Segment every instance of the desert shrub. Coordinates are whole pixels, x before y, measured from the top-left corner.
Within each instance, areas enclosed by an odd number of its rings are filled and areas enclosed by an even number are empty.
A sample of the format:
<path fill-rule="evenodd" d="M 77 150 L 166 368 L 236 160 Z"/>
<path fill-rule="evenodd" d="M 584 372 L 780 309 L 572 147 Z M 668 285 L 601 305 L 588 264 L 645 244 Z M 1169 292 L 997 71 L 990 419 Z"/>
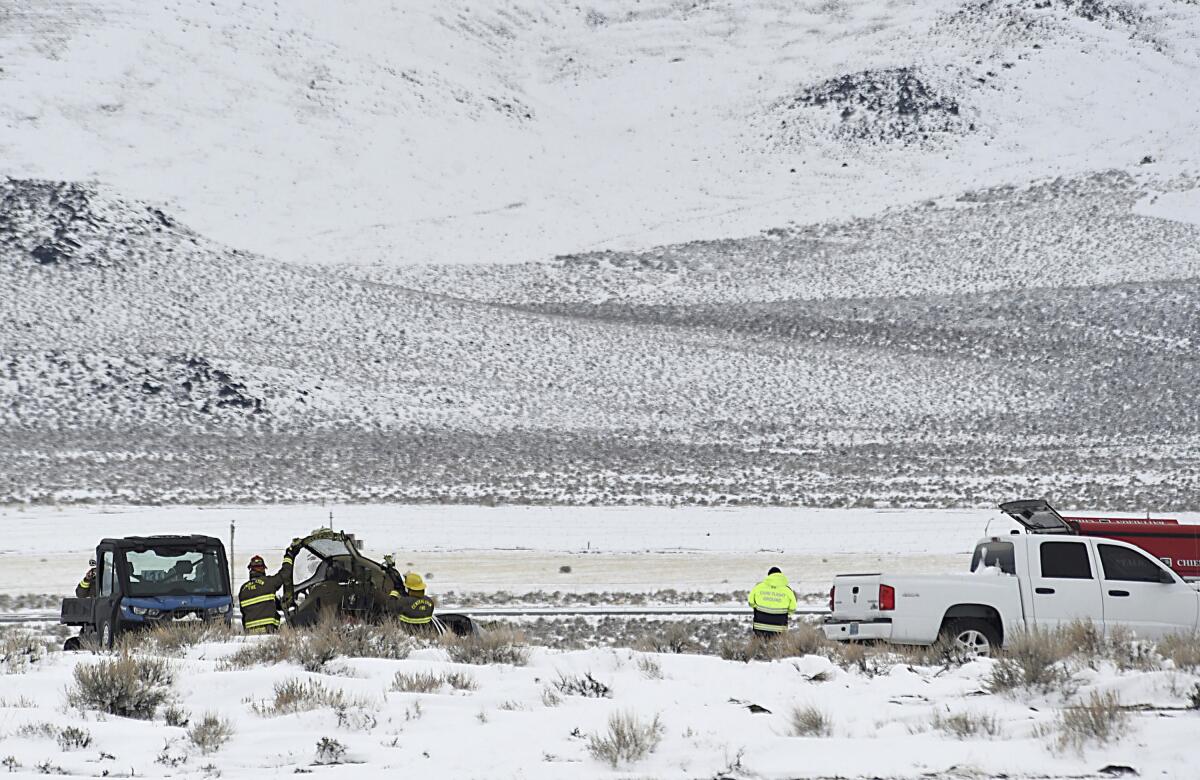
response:
<path fill-rule="evenodd" d="M 562 702 L 562 698 L 556 690 L 550 686 L 546 686 L 542 689 L 541 698 L 543 705 L 550 708 L 559 706 Z"/>
<path fill-rule="evenodd" d="M 1072 651 L 1063 632 L 1046 631 L 1037 628 L 1014 634 L 1005 648 L 999 653 L 988 679 L 989 688 L 994 692 L 1002 692 L 1024 689 L 1046 692 L 1065 682 L 1071 674 L 1065 663 Z"/>
<path fill-rule="evenodd" d="M 663 671 L 661 665 L 656 659 L 651 656 L 642 656 L 637 659 L 636 664 L 642 675 L 648 679 L 663 679 Z"/>
<path fill-rule="evenodd" d="M 45 658 L 49 651 L 49 647 L 45 641 L 31 632 L 24 630 L 17 630 L 4 633 L 0 638 L 0 672 L 7 673 L 22 673 Z"/>
<path fill-rule="evenodd" d="M 206 713 L 201 720 L 188 731 L 188 738 L 203 754 L 214 753 L 233 737 L 233 726 L 229 721 L 213 713 Z"/>
<path fill-rule="evenodd" d="M 642 759 L 654 751 L 660 743 L 665 732 L 665 728 L 657 714 L 649 722 L 643 722 L 634 712 L 618 712 L 609 716 L 607 732 L 588 735 L 588 751 L 596 759 L 607 763 L 614 768 L 622 764 L 632 763 Z"/>
<path fill-rule="evenodd" d="M 347 752 L 346 746 L 337 740 L 327 737 L 323 737 L 317 742 L 316 751 L 315 763 L 322 765 L 333 765 L 343 763 Z"/>
<path fill-rule="evenodd" d="M 1104 745 L 1118 738 L 1128 718 L 1127 713 L 1121 709 L 1117 695 L 1111 692 L 1103 694 L 1093 692 L 1084 703 L 1064 709 L 1060 715 L 1058 744 L 1060 748 L 1072 747 L 1080 751 L 1089 741 Z"/>
<path fill-rule="evenodd" d="M 346 709 L 354 707 L 368 708 L 372 703 L 362 698 L 347 696 L 340 688 L 330 688 L 319 681 L 293 678 L 274 685 L 274 696 L 272 701 L 254 705 L 254 711 L 263 716 L 272 716 L 283 715 L 323 708 L 338 709 Z"/>
<path fill-rule="evenodd" d="M 959 739 L 977 736 L 998 737 L 1002 732 L 1002 728 L 998 719 L 993 715 L 978 713 L 963 712 L 944 715 L 939 712 L 934 714 L 932 724 L 934 728 Z"/>
<path fill-rule="evenodd" d="M 841 645 L 828 640 L 820 630 L 806 622 L 798 622 L 793 624 L 789 630 L 771 638 L 762 638 L 757 635 L 746 637 L 729 637 L 719 643 L 718 650 L 719 655 L 726 660 L 734 660 L 746 662 L 753 660 L 772 660 L 818 654 L 829 655 L 838 653 Z"/>
<path fill-rule="evenodd" d="M 792 735 L 800 737 L 829 737 L 832 733 L 832 723 L 829 717 L 823 712 L 815 707 L 809 706 L 802 707 L 797 706 L 792 708 L 789 717 L 789 722 Z"/>
<path fill-rule="evenodd" d="M 727 638 L 718 645 L 718 653 L 722 659 L 731 661 L 748 662 L 760 656 L 760 642 L 756 639 Z"/>
<path fill-rule="evenodd" d="M 479 665 L 498 664 L 508 664 L 516 666 L 523 666 L 528 662 L 529 650 L 521 633 L 508 629 L 498 629 L 490 632 L 461 637 L 450 634 L 442 636 L 442 642 L 452 661 Z"/>
<path fill-rule="evenodd" d="M 1110 632 L 1106 656 L 1122 670 L 1136 669 L 1144 671 L 1150 671 L 1161 668 L 1161 659 L 1152 642 L 1136 638 L 1132 630 L 1124 626 L 1117 626 Z"/>
<path fill-rule="evenodd" d="M 142 645 L 152 648 L 161 654 L 172 655 L 180 655 L 190 647 L 205 642 L 227 640 L 234 636 L 233 628 L 223 621 L 202 622 L 198 621 L 161 624 L 144 633 L 128 632 L 124 635 L 139 640 Z"/>
<path fill-rule="evenodd" d="M 158 707 L 169 699 L 175 677 L 173 671 L 166 661 L 160 658 L 131 656 L 122 654 L 93 664 L 81 664 L 74 669 L 74 685 L 67 691 L 70 705 L 85 709 L 94 709 L 117 716 L 144 719 L 152 719 Z"/>
<path fill-rule="evenodd" d="M 221 666 L 226 669 L 243 669 L 261 665 L 271 665 L 287 662 L 295 663 L 311 673 L 324 671 L 328 663 L 338 657 L 353 658 L 380 658 L 399 660 L 407 658 L 417 643 L 398 623 L 386 622 L 379 625 L 358 624 L 349 626 L 331 621 L 323 621 L 310 630 L 296 630 L 285 626 L 276 634 L 251 640 L 223 660 Z"/>
<path fill-rule="evenodd" d="M 360 706 L 335 708 L 335 714 L 337 718 L 338 727 L 349 731 L 362 732 L 370 732 L 378 725 L 378 721 L 374 713 L 370 710 Z"/>
<path fill-rule="evenodd" d="M 37 738 L 56 739 L 59 729 L 55 724 L 48 722 L 41 722 L 39 723 L 30 723 L 24 724 L 17 729 L 16 733 L 19 737 L 35 739 Z"/>
<path fill-rule="evenodd" d="M 287 662 L 292 658 L 296 643 L 302 641 L 298 633 L 285 626 L 279 633 L 262 637 L 255 637 L 246 642 L 230 655 L 221 660 L 219 667 L 226 670 L 250 668 L 256 666 L 266 666 Z"/>
<path fill-rule="evenodd" d="M 427 671 L 410 673 L 396 672 L 391 687 L 391 691 L 419 693 L 431 693 L 440 689 L 446 681 L 442 675 Z"/>
<path fill-rule="evenodd" d="M 14 773 L 23 766 L 12 754 L 4 758 L 0 763 L 9 773 Z"/>
<path fill-rule="evenodd" d="M 781 636 L 767 642 L 765 648 L 769 657 L 774 658 L 785 658 L 826 653 L 836 644 L 826 638 L 823 632 L 807 622 L 798 622 L 792 624 L 791 628 Z"/>
<path fill-rule="evenodd" d="M 893 658 L 890 650 L 878 650 L 868 645 L 856 642 L 835 643 L 830 653 L 831 660 L 844 670 L 855 670 L 869 677 L 875 676 L 884 672 Z"/>
<path fill-rule="evenodd" d="M 1200 710 L 1200 683 L 1196 683 L 1193 687 L 1192 691 L 1188 694 L 1189 708 L 1193 710 Z"/>
<path fill-rule="evenodd" d="M 1107 654 L 1107 644 L 1102 627 L 1090 620 L 1075 620 L 1068 624 L 1062 631 L 1066 650 L 1079 654 L 1087 658 L 1098 658 Z"/>
<path fill-rule="evenodd" d="M 696 646 L 690 624 L 686 622 L 678 621 L 666 624 L 660 630 L 652 632 L 644 636 L 638 643 L 638 649 L 648 652 L 671 653 L 683 653 L 692 651 Z"/>
<path fill-rule="evenodd" d="M 169 726 L 182 728 L 188 726 L 190 721 L 190 713 L 178 705 L 172 704 L 165 708 L 163 715 L 165 723 Z"/>
<path fill-rule="evenodd" d="M 68 726 L 60 730 L 57 735 L 56 740 L 60 747 L 64 752 L 85 749 L 91 746 L 93 739 L 89 731 L 73 726 Z"/>
<path fill-rule="evenodd" d="M 448 685 L 454 690 L 465 691 L 474 691 L 478 686 L 476 679 L 468 673 L 460 671 L 437 672 L 427 671 L 421 671 L 412 673 L 396 672 L 390 689 L 395 692 L 416 693 L 434 693 Z"/>
<path fill-rule="evenodd" d="M 1172 661 L 1176 669 L 1185 670 L 1192 670 L 1200 668 L 1200 636 L 1193 634 L 1171 634 L 1159 640 L 1157 644 L 1157 651 L 1164 658 Z"/>
<path fill-rule="evenodd" d="M 476 690 L 478 686 L 476 679 L 467 672 L 457 671 L 449 671 L 444 674 L 445 681 L 455 690 L 470 691 Z"/>
<path fill-rule="evenodd" d="M 559 679 L 553 683 L 560 694 L 579 696 L 590 698 L 611 698 L 612 694 L 611 687 L 595 678 L 588 672 L 581 676 L 560 674 Z"/>
<path fill-rule="evenodd" d="M 931 645 L 901 645 L 894 648 L 897 655 L 907 663 L 916 666 L 932 666 L 957 667 L 976 659 L 966 653 L 951 640 L 946 638 L 940 638 Z"/>

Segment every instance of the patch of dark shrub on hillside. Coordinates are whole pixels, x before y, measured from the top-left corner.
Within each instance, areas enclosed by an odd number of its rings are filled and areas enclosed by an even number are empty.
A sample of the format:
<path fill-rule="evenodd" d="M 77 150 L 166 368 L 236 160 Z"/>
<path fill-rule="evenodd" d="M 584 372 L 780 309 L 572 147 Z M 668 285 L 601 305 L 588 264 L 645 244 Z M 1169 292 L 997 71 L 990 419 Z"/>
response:
<path fill-rule="evenodd" d="M 0 182 L 0 258 L 43 267 L 70 266 L 108 267 L 122 265 L 133 256 L 129 245 L 130 238 L 150 236 L 174 229 L 175 223 L 159 209 L 129 204 L 103 196 L 92 186 L 75 182 L 32 180 L 8 178 Z"/>
<path fill-rule="evenodd" d="M 880 143 L 919 144 L 938 134 L 958 135 L 975 128 L 964 116 L 959 103 L 953 96 L 941 93 L 911 67 L 879 70 L 867 70 L 835 77 L 804 89 L 784 104 L 784 111 L 794 117 L 801 112 L 823 111 L 830 115 L 833 133 L 845 139 Z"/>
<path fill-rule="evenodd" d="M 1144 15 L 1129 3 L 1106 0 L 974 0 L 966 3 L 946 18 L 951 27 L 959 27 L 965 24 L 985 25 L 989 29 L 1001 29 L 1031 39 L 1046 37 L 1053 29 L 1053 17 L 1069 15 L 1110 27 L 1117 26 L 1138 27 L 1146 21 Z"/>

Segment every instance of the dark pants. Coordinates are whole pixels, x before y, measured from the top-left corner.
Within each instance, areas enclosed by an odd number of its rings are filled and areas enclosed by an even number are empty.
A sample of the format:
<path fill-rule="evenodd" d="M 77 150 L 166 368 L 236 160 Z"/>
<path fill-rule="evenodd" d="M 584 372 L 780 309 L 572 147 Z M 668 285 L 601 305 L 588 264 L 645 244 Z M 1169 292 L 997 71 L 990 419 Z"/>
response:
<path fill-rule="evenodd" d="M 772 640 L 782 635 L 785 631 L 780 632 L 768 631 L 755 628 L 752 632 L 754 638 L 765 641 Z"/>

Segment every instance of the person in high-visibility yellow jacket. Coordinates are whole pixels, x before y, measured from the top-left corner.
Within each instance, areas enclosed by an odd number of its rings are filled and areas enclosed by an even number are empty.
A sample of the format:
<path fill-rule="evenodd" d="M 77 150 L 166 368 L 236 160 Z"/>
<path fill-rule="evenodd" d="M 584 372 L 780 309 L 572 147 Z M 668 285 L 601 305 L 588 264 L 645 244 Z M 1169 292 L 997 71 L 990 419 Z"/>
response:
<path fill-rule="evenodd" d="M 398 589 L 390 591 L 391 610 L 400 622 L 411 630 L 427 630 L 433 622 L 434 602 L 425 595 L 425 582 L 417 572 L 408 572 L 404 575 L 403 582 L 406 593 L 401 593 Z"/>
<path fill-rule="evenodd" d="M 753 635 L 763 638 L 773 637 L 787 631 L 790 614 L 795 612 L 797 605 L 795 594 L 789 586 L 787 579 L 778 567 L 771 567 L 766 578 L 757 584 L 750 592 L 748 602 L 753 609 Z"/>
<path fill-rule="evenodd" d="M 279 571 L 273 575 L 268 575 L 265 562 L 261 556 L 256 555 L 251 558 L 248 567 L 250 578 L 239 590 L 239 602 L 243 627 L 247 634 L 264 634 L 276 632 L 281 624 L 276 593 L 291 576 L 293 561 L 297 550 L 294 546 L 288 548 Z"/>
<path fill-rule="evenodd" d="M 75 589 L 75 598 L 91 598 L 95 596 L 95 586 L 96 573 L 95 562 L 91 561 L 92 565 L 83 578 L 77 585 Z"/>

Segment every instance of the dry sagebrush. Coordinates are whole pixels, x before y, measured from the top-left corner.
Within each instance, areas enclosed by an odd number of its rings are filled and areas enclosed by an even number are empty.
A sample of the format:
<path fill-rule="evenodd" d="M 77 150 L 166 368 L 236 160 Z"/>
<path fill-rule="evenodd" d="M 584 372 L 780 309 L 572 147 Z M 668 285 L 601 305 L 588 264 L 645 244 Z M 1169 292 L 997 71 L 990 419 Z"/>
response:
<path fill-rule="evenodd" d="M 169 700 L 176 675 L 170 665 L 162 658 L 133 656 L 128 654 L 122 654 L 90 664 L 81 664 L 74 669 L 74 684 L 68 689 L 68 703 L 81 709 L 92 709 L 118 716 L 152 720 L 158 707 Z"/>
<path fill-rule="evenodd" d="M 607 731 L 589 735 L 587 748 L 590 754 L 595 758 L 609 764 L 613 768 L 638 761 L 653 752 L 661 742 L 666 729 L 657 713 L 650 721 L 643 721 L 634 712 L 617 712 L 609 717 Z"/>

